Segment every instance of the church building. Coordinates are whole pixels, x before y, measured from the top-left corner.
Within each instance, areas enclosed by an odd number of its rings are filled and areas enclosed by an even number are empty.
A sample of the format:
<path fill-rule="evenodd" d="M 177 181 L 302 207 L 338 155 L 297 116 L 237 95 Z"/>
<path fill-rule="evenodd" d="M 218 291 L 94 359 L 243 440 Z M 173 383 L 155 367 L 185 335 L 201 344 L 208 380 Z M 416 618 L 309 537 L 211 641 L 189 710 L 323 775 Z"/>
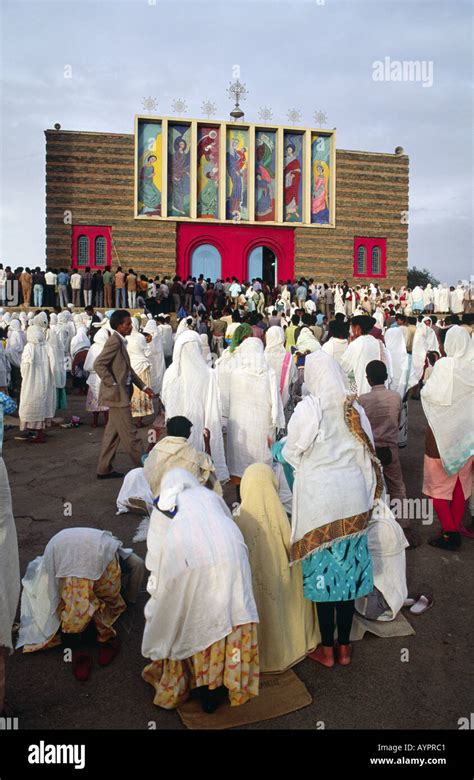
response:
<path fill-rule="evenodd" d="M 180 118 L 137 116 L 133 135 L 82 131 L 46 130 L 46 265 L 56 267 L 100 269 L 108 265 L 152 276 L 204 276 L 212 279 L 236 276 L 240 281 L 260 277 L 272 284 L 303 276 L 324 282 L 348 280 L 349 284 L 378 283 L 381 287 L 406 284 L 408 224 L 408 158 L 400 146 L 391 154 L 336 149 L 336 130 Z"/>

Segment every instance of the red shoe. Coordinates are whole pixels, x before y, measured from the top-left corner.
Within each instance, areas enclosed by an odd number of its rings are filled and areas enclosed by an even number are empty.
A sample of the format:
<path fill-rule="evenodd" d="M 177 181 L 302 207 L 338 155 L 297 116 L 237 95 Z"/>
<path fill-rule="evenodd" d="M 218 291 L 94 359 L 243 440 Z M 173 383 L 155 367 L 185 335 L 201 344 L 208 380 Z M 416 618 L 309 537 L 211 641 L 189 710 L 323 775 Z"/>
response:
<path fill-rule="evenodd" d="M 106 666 L 110 664 L 120 651 L 121 643 L 119 637 L 116 637 L 103 644 L 99 652 L 98 659 L 98 663 L 102 666 Z"/>
<path fill-rule="evenodd" d="M 336 647 L 336 654 L 337 660 L 340 665 L 345 666 L 350 665 L 351 661 L 352 653 L 352 644 L 338 644 Z"/>
<path fill-rule="evenodd" d="M 93 663 L 92 658 L 89 654 L 83 651 L 76 652 L 73 652 L 72 659 L 72 667 L 75 678 L 80 681 L 86 681 L 89 679 Z"/>
<path fill-rule="evenodd" d="M 333 647 L 327 647 L 323 645 L 319 645 L 314 652 L 307 654 L 307 657 L 316 662 L 328 668 L 332 668 L 334 665 L 334 651 Z"/>

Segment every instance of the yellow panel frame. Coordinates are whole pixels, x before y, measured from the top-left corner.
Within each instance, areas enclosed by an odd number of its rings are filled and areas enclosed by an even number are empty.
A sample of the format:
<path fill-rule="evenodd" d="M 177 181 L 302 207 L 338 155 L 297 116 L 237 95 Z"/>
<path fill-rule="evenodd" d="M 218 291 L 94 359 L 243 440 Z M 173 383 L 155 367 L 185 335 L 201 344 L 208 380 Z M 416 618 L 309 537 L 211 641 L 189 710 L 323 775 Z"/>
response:
<path fill-rule="evenodd" d="M 335 229 L 336 209 L 335 195 L 336 163 L 336 130 L 294 127 L 285 125 L 267 125 L 243 122 L 235 123 L 216 120 L 142 115 L 135 115 L 134 194 L 134 219 L 148 221 L 199 222 L 213 224 L 236 224 L 233 220 L 225 218 L 226 208 L 226 148 L 227 128 L 241 128 L 249 131 L 248 220 L 242 220 L 242 225 L 307 227 L 318 229 Z M 138 127 L 140 121 L 162 124 L 162 216 L 139 215 L 137 212 L 138 200 Z M 190 179 L 191 217 L 167 217 L 167 206 L 168 122 L 191 125 Z M 219 179 L 219 219 L 201 218 L 197 216 L 197 125 L 215 126 L 220 132 Z M 255 196 L 255 131 L 275 131 L 277 140 L 276 159 L 276 183 L 275 192 L 277 221 L 258 221 L 254 220 Z M 284 132 L 303 134 L 303 222 L 285 222 L 283 218 L 283 192 Z M 313 133 L 330 138 L 330 195 L 329 224 L 311 223 L 311 145 Z"/>

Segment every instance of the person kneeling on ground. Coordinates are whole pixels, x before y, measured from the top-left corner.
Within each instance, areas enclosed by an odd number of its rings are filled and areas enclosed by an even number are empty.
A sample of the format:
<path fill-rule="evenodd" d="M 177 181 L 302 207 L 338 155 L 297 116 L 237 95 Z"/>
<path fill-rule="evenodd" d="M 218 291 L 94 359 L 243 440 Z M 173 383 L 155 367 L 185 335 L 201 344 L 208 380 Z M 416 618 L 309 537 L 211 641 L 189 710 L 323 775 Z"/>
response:
<path fill-rule="evenodd" d="M 102 666 L 109 665 L 119 651 L 121 644 L 113 625 L 126 608 L 126 603 L 122 595 L 122 570 L 128 581 L 124 596 L 129 603 L 134 603 L 144 578 L 144 562 L 129 549 L 124 549 L 121 542 L 109 532 L 90 528 L 69 528 L 61 531 L 50 540 L 43 554 L 31 562 L 22 581 L 23 587 L 19 636 L 17 648 L 23 647 L 24 653 L 55 647 L 62 643 L 71 648 L 73 673 L 78 680 L 88 680 L 92 665 L 92 657 L 80 649 L 81 641 L 90 622 L 94 623 L 100 648 L 98 663 Z"/>
<path fill-rule="evenodd" d="M 147 567 L 150 572 L 147 588 L 150 597 L 145 608 L 146 622 L 142 645 L 142 655 L 152 660 L 142 672 L 143 679 L 154 687 L 154 704 L 169 710 L 185 702 L 194 688 L 200 697 L 203 710 L 210 714 L 227 696 L 232 706 L 243 704 L 259 694 L 259 660 L 257 636 L 258 615 L 252 589 L 252 579 L 247 548 L 241 533 L 222 498 L 199 484 L 195 477 L 183 469 L 173 469 L 164 476 L 156 509 L 152 513 L 147 539 Z"/>

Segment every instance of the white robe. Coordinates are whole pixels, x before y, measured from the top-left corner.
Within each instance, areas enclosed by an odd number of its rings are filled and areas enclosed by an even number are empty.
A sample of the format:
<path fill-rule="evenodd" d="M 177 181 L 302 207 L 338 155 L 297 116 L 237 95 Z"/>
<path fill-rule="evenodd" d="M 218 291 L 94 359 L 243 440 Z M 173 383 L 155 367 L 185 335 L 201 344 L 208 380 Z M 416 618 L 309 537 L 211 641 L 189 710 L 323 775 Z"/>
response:
<path fill-rule="evenodd" d="M 152 511 L 147 539 L 146 567 L 151 573 L 146 587 L 150 597 L 145 607 L 146 622 L 142 645 L 142 655 L 153 660 L 170 659 L 184 660 L 229 635 L 236 626 L 258 622 L 247 549 L 240 531 L 223 500 L 213 492 L 199 485 L 198 481 L 183 469 L 173 469 L 163 478 L 159 507 L 163 509 L 169 508 L 170 486 L 175 479 L 176 494 L 171 498 L 177 511 L 172 520 L 159 509 Z"/>
<path fill-rule="evenodd" d="M 341 359 L 341 366 L 348 379 L 350 387 L 356 391 L 358 395 L 370 392 L 371 388 L 366 376 L 366 367 L 369 362 L 373 360 L 381 360 L 389 367 L 386 350 L 382 342 L 371 335 L 361 335 L 349 344 Z"/>
<path fill-rule="evenodd" d="M 23 429 L 26 423 L 42 422 L 53 418 L 56 410 L 56 386 L 52 367 L 43 334 L 37 326 L 29 326 L 27 333 L 27 342 L 22 355 L 21 366 L 22 382 L 20 402 L 18 411 L 21 425 Z"/>
<path fill-rule="evenodd" d="M 218 479 L 225 482 L 229 476 L 225 456 L 222 432 L 222 415 L 219 389 L 215 372 L 207 366 L 202 355 L 200 338 L 196 332 L 188 330 L 183 332 L 176 340 L 172 363 L 164 374 L 161 397 L 168 418 L 176 416 L 185 416 L 193 423 L 189 443 L 199 452 L 204 451 L 203 428 L 210 430 L 210 448 Z"/>
<path fill-rule="evenodd" d="M 16 529 L 12 507 L 11 495 L 7 471 L 2 457 L 0 455 L 0 653 L 2 646 L 12 651 L 12 628 L 15 618 L 20 592 L 20 578 L 18 546 Z"/>
<path fill-rule="evenodd" d="M 229 472 L 232 476 L 241 477 L 248 466 L 256 462 L 272 465 L 272 454 L 267 439 L 274 439 L 278 428 L 284 428 L 285 422 L 281 397 L 275 372 L 267 366 L 264 356 L 262 342 L 255 338 L 248 338 L 240 346 L 235 368 L 232 372 L 229 400 L 229 416 L 227 428 L 227 452 Z"/>

